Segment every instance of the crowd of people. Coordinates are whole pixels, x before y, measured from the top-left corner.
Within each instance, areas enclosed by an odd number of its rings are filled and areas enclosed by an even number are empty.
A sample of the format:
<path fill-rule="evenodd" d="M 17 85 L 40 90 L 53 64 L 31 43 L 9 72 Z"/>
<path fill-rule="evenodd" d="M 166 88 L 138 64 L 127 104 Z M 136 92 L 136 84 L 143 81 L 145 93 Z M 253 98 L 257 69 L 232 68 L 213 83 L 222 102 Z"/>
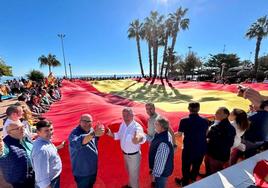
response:
<path fill-rule="evenodd" d="M 129 106 L 122 109 L 122 122 L 117 132 L 112 132 L 109 128 L 99 123 L 93 129 L 93 117 L 89 114 L 82 114 L 78 124 L 71 132 L 68 137 L 69 151 L 74 179 L 78 188 L 84 188 L 93 187 L 96 181 L 98 166 L 98 141 L 105 134 L 113 139 L 119 141 L 129 179 L 128 184 L 122 187 L 129 188 L 139 188 L 139 183 L 141 156 L 141 145 L 147 142 L 149 143 L 149 171 L 152 187 L 161 188 L 165 187 L 168 178 L 174 171 L 174 153 L 178 151 L 177 139 L 183 138 L 183 145 L 181 162 L 182 166 L 182 177 L 175 178 L 175 183 L 179 186 L 185 186 L 197 180 L 199 176 L 207 176 L 235 163 L 242 158 L 249 157 L 257 153 L 262 147 L 266 147 L 268 139 L 268 97 L 262 95 L 257 91 L 250 88 L 238 87 L 238 95 L 251 101 L 251 108 L 249 113 L 237 108 L 230 111 L 225 107 L 219 107 L 215 114 L 215 119 L 211 120 L 199 115 L 200 105 L 197 101 L 188 104 L 189 116 L 181 119 L 178 130 L 174 130 L 170 127 L 168 119 L 157 113 L 153 103 L 146 103 L 145 108 L 146 112 L 149 117 L 146 131 L 134 118 L 135 114 Z M 61 94 L 59 88 L 62 82 L 57 81 L 51 85 L 44 83 L 32 83 L 30 87 L 25 87 L 19 96 L 17 103 L 8 107 L 6 111 L 7 117 L 3 126 L 3 140 L 0 136 L 0 187 L 29 188 L 33 187 L 44 188 L 60 188 L 60 175 L 62 171 L 62 162 L 57 150 L 64 148 L 64 142 L 57 146 L 52 143 L 53 123 L 42 117 L 42 113 L 47 111 L 52 103 L 60 100 Z M 203 161 L 205 162 L 206 174 L 199 174 L 200 167 Z"/>
<path fill-rule="evenodd" d="M 33 149 L 33 141 L 38 141 L 41 137 L 39 133 L 43 130 L 39 126 L 40 122 L 42 126 L 42 121 L 44 121 L 42 114 L 48 110 L 49 110 L 51 104 L 61 99 L 61 96 L 59 88 L 61 85 L 61 80 L 55 80 L 49 83 L 45 80 L 42 82 L 33 82 L 29 80 L 14 80 L 16 79 L 9 81 L 8 80 L 5 86 L 4 94 L 17 95 L 18 99 L 16 103 L 9 106 L 6 110 L 6 117 L 3 122 L 3 127 L 1 131 L 0 156 L 0 174 L 1 180 L 0 187 L 34 187 L 35 181 L 34 176 L 38 172 L 34 171 L 32 159 L 31 157 Z M 61 144 L 58 148 L 62 148 Z M 2 182 L 7 182 L 2 184 Z"/>

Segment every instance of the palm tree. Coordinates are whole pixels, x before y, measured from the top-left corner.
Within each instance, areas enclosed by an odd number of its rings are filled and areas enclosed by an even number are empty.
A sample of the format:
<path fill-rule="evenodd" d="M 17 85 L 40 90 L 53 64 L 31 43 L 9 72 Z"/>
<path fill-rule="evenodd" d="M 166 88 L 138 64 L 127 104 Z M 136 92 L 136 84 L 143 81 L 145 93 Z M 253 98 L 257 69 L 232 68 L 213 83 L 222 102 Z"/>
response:
<path fill-rule="evenodd" d="M 142 39 L 145 39 L 147 42 L 148 46 L 148 50 L 149 66 L 149 76 L 151 79 L 152 75 L 152 28 L 149 22 L 145 22 L 149 20 L 147 19 L 145 19 L 145 21 L 142 31 Z"/>
<path fill-rule="evenodd" d="M 257 21 L 251 25 L 246 34 L 246 37 L 250 39 L 256 38 L 257 42 L 256 40 L 255 58 L 254 69 L 254 73 L 257 79 L 257 73 L 259 65 L 258 61 L 258 57 L 260 49 L 260 47 L 262 39 L 268 35 L 268 21 L 267 16 L 265 16 L 260 18 Z"/>
<path fill-rule="evenodd" d="M 163 45 L 164 43 L 163 57 L 162 61 L 161 70 L 160 76 L 162 79 L 163 74 L 164 64 L 166 60 L 167 55 L 168 39 L 171 35 L 172 30 L 173 26 L 173 24 L 172 19 L 168 18 L 165 22 L 163 30 L 164 30 Z"/>
<path fill-rule="evenodd" d="M 188 10 L 189 9 L 182 9 L 182 7 L 181 7 L 177 9 L 175 13 L 169 15 L 172 20 L 174 25 L 172 33 L 172 40 L 171 49 L 173 53 L 174 49 L 175 46 L 178 33 L 180 30 L 180 29 L 184 30 L 188 29 L 190 20 L 188 18 L 184 18 Z"/>
<path fill-rule="evenodd" d="M 49 67 L 49 75 L 51 72 L 51 67 L 54 67 L 61 66 L 61 63 L 57 60 L 55 55 L 50 54 L 49 53 L 47 57 L 44 55 L 43 55 L 38 58 L 38 61 L 40 61 L 40 67 L 47 66 Z"/>
<path fill-rule="evenodd" d="M 153 56 L 153 60 L 154 76 L 152 77 L 156 78 L 157 74 L 157 66 L 158 50 L 160 42 L 160 38 L 162 35 L 163 30 L 161 29 L 164 27 L 162 27 L 164 16 L 160 15 L 159 15 L 157 11 L 153 11 L 150 13 L 150 17 L 147 17 L 145 20 L 145 22 L 149 24 L 152 29 L 151 31 L 152 33 L 151 37 L 152 37 Z"/>
<path fill-rule="evenodd" d="M 188 29 L 190 20 L 188 18 L 184 18 L 188 10 L 189 9 L 184 9 L 181 7 L 179 7 L 174 14 L 170 14 L 170 18 L 173 22 L 172 37 L 172 41 L 171 46 L 169 52 L 172 53 L 168 56 L 171 57 L 172 57 L 174 53 L 174 50 L 178 33 L 181 29 L 184 30 Z M 174 65 L 174 62 L 170 59 L 168 62 L 167 68 L 168 67 L 170 67 Z M 167 79 L 167 77 L 168 69 L 167 71 L 166 69 L 166 73 L 165 75 Z"/>
<path fill-rule="evenodd" d="M 143 78 L 144 76 L 144 72 L 142 62 L 141 53 L 140 44 L 140 40 L 142 29 L 143 24 L 139 22 L 139 20 L 137 19 L 130 23 L 130 26 L 128 30 L 128 37 L 129 39 L 134 38 L 136 39 L 137 46 L 138 52 L 138 56 L 141 72 Z"/>

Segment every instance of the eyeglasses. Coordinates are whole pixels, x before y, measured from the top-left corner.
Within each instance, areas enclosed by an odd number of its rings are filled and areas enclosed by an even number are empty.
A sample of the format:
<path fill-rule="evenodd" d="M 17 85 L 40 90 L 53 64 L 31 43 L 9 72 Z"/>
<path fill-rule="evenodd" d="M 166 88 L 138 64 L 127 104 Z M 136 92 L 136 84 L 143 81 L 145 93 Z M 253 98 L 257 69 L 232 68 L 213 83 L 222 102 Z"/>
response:
<path fill-rule="evenodd" d="M 91 123 L 93 121 L 89 120 L 81 120 L 87 123 Z"/>
<path fill-rule="evenodd" d="M 19 127 L 12 129 L 8 130 L 11 131 L 12 131 L 16 130 L 16 131 L 24 128 L 22 127 L 24 126 L 19 126 Z"/>

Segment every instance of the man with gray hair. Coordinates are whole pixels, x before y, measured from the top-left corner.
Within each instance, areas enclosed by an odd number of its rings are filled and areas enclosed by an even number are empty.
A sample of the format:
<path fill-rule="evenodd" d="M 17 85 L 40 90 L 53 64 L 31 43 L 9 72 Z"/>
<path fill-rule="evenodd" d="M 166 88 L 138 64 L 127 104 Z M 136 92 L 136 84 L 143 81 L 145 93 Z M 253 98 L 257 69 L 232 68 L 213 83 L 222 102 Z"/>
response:
<path fill-rule="evenodd" d="M 32 168 L 32 164 L 30 159 L 30 154 L 32 150 L 32 144 L 24 135 L 24 127 L 22 123 L 18 122 L 19 123 L 14 122 L 9 124 L 6 129 L 8 135 L 3 139 L 4 143 L 4 150 L 2 150 L 0 157 L 0 168 L 4 176 L 5 180 L 15 188 L 34 188 L 34 172 Z"/>
<path fill-rule="evenodd" d="M 147 113 L 149 117 L 147 125 L 147 133 L 146 138 L 148 142 L 151 142 L 153 139 L 156 133 L 155 126 L 156 119 L 160 117 L 160 116 L 156 111 L 154 103 L 150 102 L 149 102 L 145 104 L 146 113 Z M 172 138 L 172 141 L 174 149 L 176 150 L 177 146 L 174 132 L 170 126 L 169 126 L 168 130 Z M 153 188 L 155 185 L 155 183 L 154 176 L 152 176 L 152 180 L 151 185 Z M 152 173 L 152 169 L 150 169 L 150 174 Z"/>
<path fill-rule="evenodd" d="M 155 130 L 156 132 L 152 141 L 150 145 L 149 154 L 149 168 L 152 169 L 152 174 L 155 179 L 155 187 L 160 188 L 164 188 L 166 184 L 167 178 L 172 174 L 174 167 L 173 163 L 174 159 L 174 151 L 172 142 L 172 138 L 168 131 L 169 129 L 169 122 L 164 118 L 159 116 L 156 120 L 155 125 Z"/>
<path fill-rule="evenodd" d="M 129 176 L 129 184 L 124 186 L 126 188 L 132 187 L 133 188 L 138 188 L 139 186 L 139 180 L 140 162 L 141 158 L 140 145 L 146 142 L 146 138 L 141 125 L 134 120 L 134 116 L 133 112 L 131 108 L 124 108 L 122 112 L 123 120 L 124 120 L 121 124 L 118 132 L 114 133 L 113 134 L 109 128 L 107 134 L 108 135 L 112 137 L 116 140 L 120 140 L 120 145 L 123 153 L 126 166 Z"/>

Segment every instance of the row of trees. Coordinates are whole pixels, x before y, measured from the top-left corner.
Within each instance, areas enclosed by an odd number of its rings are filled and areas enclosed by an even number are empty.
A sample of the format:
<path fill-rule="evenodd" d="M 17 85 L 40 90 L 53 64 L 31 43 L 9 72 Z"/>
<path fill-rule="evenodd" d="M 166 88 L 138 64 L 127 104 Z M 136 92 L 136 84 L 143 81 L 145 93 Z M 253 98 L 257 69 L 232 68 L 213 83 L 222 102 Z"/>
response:
<path fill-rule="evenodd" d="M 154 78 L 157 76 L 158 52 L 160 47 L 163 47 L 163 53 L 161 67 L 161 71 L 160 76 L 163 77 L 163 72 L 166 67 L 165 76 L 167 76 L 169 68 L 174 65 L 174 56 L 175 52 L 174 50 L 177 39 L 178 33 L 182 30 L 188 29 L 190 21 L 188 18 L 185 18 L 188 9 L 184 9 L 180 6 L 174 13 L 170 13 L 166 19 L 164 15 L 160 15 L 157 11 L 151 11 L 150 16 L 145 18 L 143 23 L 138 20 L 138 19 L 131 22 L 128 31 L 128 38 L 130 39 L 134 38 L 136 40 L 138 53 L 138 57 L 142 76 L 144 77 L 144 73 L 140 43 L 141 40 L 145 40 L 148 46 L 149 76 Z"/>
<path fill-rule="evenodd" d="M 190 19 L 185 17 L 187 13 L 188 9 L 184 9 L 180 6 L 174 13 L 170 13 L 166 19 L 164 15 L 159 15 L 159 13 L 155 11 L 151 12 L 149 17 L 145 18 L 143 23 L 138 20 L 138 19 L 131 22 L 128 30 L 128 38 L 136 40 L 139 64 L 140 66 L 141 74 L 144 78 L 144 73 L 140 43 L 143 39 L 148 45 L 148 50 L 149 76 L 154 78 L 157 76 L 158 52 L 159 48 L 162 47 L 163 51 L 160 75 L 161 79 L 164 75 L 167 79 L 169 72 L 172 74 L 175 68 L 184 73 L 193 71 L 194 69 L 202 64 L 201 60 L 192 52 L 187 55 L 185 59 L 180 56 L 176 56 L 174 49 L 177 39 L 178 33 L 189 28 Z M 267 16 L 263 16 L 251 25 L 246 33 L 246 37 L 250 39 L 256 39 L 256 45 L 254 63 L 254 75 L 256 76 L 259 69 L 264 67 L 259 66 L 261 60 L 259 57 L 261 42 L 268 34 L 268 21 Z M 228 68 L 240 65 L 239 60 L 236 54 L 219 54 L 215 55 L 210 55 L 210 59 L 203 65 L 213 67 L 221 67 L 222 63 L 226 64 Z M 242 62 L 242 64 L 248 63 L 250 62 Z"/>
<path fill-rule="evenodd" d="M 208 58 L 202 58 L 198 57 L 197 53 L 190 52 L 184 56 L 174 56 L 175 61 L 174 66 L 170 70 L 169 77 L 174 79 L 183 76 L 185 80 L 187 76 L 194 75 L 198 75 L 203 79 L 211 79 L 215 76 L 226 76 L 234 78 L 243 78 L 254 77 L 260 81 L 266 76 L 268 76 L 268 55 L 265 55 L 258 58 L 259 66 L 257 74 L 255 74 L 253 67 L 253 63 L 249 60 L 245 60 L 241 61 L 237 54 L 229 54 L 221 53 L 213 55 L 211 53 Z"/>

